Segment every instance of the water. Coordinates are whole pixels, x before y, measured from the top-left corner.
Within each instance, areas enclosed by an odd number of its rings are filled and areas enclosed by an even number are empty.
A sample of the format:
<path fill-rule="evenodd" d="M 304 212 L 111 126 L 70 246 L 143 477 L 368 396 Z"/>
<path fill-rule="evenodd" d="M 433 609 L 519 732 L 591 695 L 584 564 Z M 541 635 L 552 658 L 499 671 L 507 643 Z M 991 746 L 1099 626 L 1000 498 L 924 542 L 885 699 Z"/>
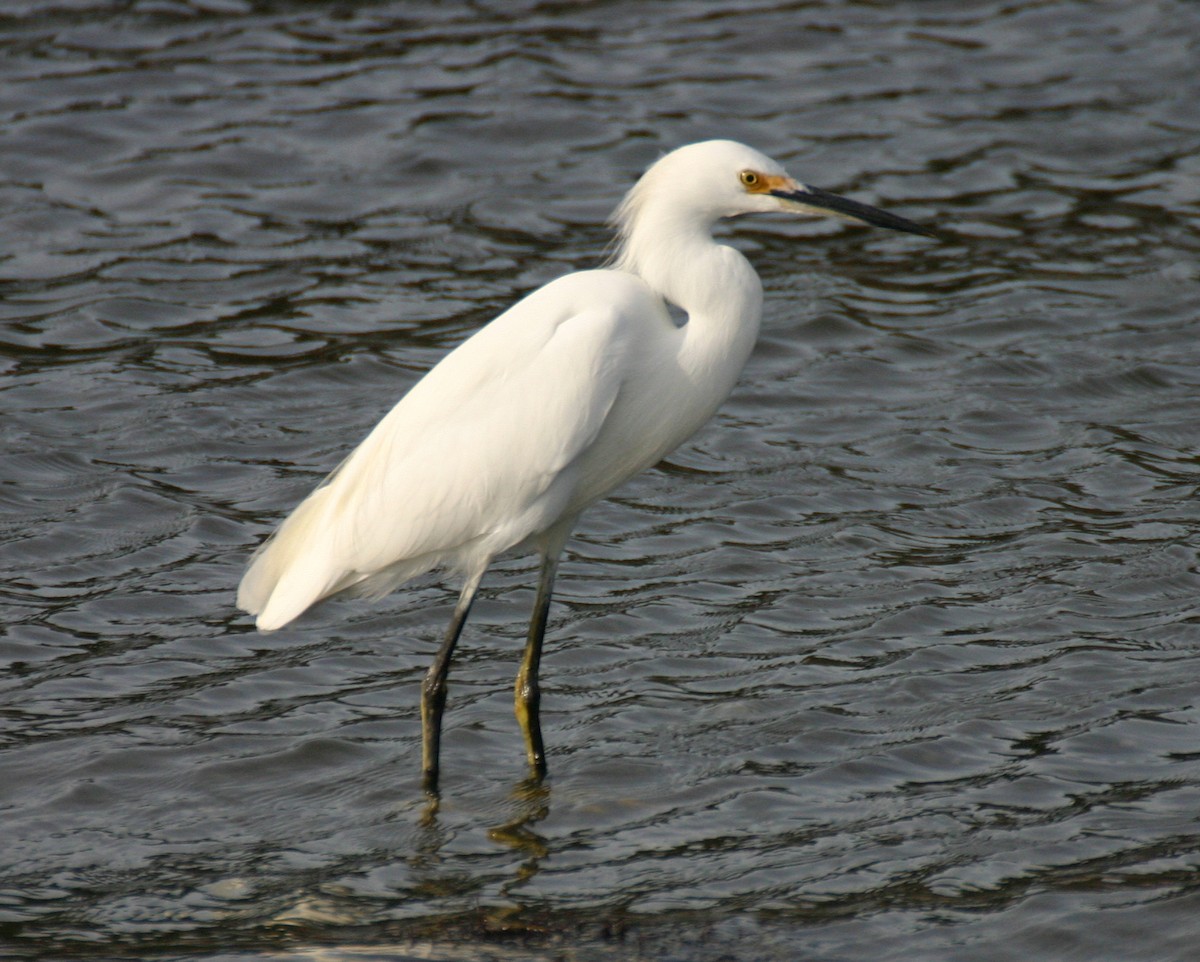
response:
<path fill-rule="evenodd" d="M 1200 619 L 1197 614 L 1200 175 L 1200 10 L 1182 0 L 1128 4 L 976 0 L 947 3 L 305 3 L 9 1 L 0 21 L 0 312 L 1 512 L 0 955 L 18 958 L 361 959 L 1192 959 L 1200 933 Z M 665 148 L 714 135 L 740 138 L 784 161 L 797 176 L 947 230 L 943 243 L 826 223 L 744 218 L 725 230 L 761 270 L 767 292 L 765 332 L 734 397 L 695 442 L 588 514 L 564 561 L 543 672 L 550 780 L 529 786 L 509 696 L 536 575 L 530 558 L 507 559 L 487 580 L 452 675 L 439 807 L 420 792 L 417 689 L 453 600 L 455 587 L 430 578 L 376 606 L 332 602 L 283 632 L 260 636 L 231 603 L 248 551 L 425 368 L 525 290 L 604 256 L 605 218 L 637 173 Z"/>

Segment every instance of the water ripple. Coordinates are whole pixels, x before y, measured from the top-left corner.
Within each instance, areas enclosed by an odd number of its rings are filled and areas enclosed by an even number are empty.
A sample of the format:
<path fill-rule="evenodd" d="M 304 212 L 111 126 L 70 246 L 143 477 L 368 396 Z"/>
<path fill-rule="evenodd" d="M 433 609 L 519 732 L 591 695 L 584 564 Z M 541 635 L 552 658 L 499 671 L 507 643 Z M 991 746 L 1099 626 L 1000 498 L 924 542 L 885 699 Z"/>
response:
<path fill-rule="evenodd" d="M 372 4 L 75 1 L 11 4 L 0 19 L 4 169 L 0 177 L 0 410 L 6 457 L 0 481 L 0 758 L 5 863 L 0 870 L 0 953 L 37 960 L 151 952 L 214 958 L 790 958 L 1189 958 L 1196 939 L 1197 688 L 1188 669 L 1197 636 L 1196 240 L 1200 130 L 1191 5 L 972 0 L 952 7 L 781 2 Z M 249 548 L 442 353 L 531 287 L 603 260 L 614 200 L 660 150 L 709 136 L 739 137 L 784 160 L 799 177 L 938 226 L 945 239 L 930 245 L 832 222 L 741 220 L 722 229 L 758 266 L 768 295 L 763 337 L 734 397 L 694 441 L 588 514 L 564 561 L 544 670 L 551 781 L 527 785 L 509 697 L 535 580 L 532 559 L 507 559 L 488 577 L 452 677 L 443 799 L 432 811 L 417 781 L 418 688 L 453 596 L 432 577 L 374 607 L 334 601 L 286 632 L 259 636 L 231 604 Z"/>

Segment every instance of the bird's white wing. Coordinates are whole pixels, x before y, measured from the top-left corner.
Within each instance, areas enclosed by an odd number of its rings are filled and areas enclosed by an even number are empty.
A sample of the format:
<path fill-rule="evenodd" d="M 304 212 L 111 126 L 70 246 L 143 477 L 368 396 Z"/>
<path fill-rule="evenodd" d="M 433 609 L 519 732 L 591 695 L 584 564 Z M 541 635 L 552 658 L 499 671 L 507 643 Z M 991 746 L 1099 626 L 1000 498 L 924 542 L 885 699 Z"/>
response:
<path fill-rule="evenodd" d="M 254 560 L 239 593 L 239 605 L 259 615 L 259 627 L 279 627 L 324 596 L 354 585 L 367 594 L 382 594 L 413 575 L 441 563 L 463 566 L 480 563 L 555 522 L 571 494 L 571 464 L 595 441 L 621 389 L 623 360 L 637 350 L 649 295 L 637 280 L 611 272 L 587 272 L 556 281 L 519 303 L 444 358 L 386 416 L 329 480 L 301 504 Z"/>
<path fill-rule="evenodd" d="M 556 514 L 553 506 L 540 504 L 543 496 L 599 431 L 620 389 L 621 317 L 610 309 L 594 309 L 575 314 L 554 326 L 548 337 L 527 351 L 490 353 L 495 344 L 474 344 L 443 371 L 440 366 L 421 384 L 422 394 L 406 398 L 374 431 L 348 466 L 341 487 L 344 537 L 341 547 L 358 571 L 373 571 L 401 559 L 452 550 L 479 540 L 515 544 Z"/>

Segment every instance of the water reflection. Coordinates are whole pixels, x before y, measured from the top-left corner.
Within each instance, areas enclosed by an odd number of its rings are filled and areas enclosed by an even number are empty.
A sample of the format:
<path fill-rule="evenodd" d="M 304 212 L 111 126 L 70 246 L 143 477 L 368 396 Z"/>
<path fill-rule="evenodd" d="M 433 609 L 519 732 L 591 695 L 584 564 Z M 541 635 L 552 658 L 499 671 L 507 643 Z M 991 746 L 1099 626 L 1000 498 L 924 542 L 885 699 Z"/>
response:
<path fill-rule="evenodd" d="M 534 831 L 532 827 L 547 818 L 550 812 L 551 789 L 543 779 L 530 778 L 519 783 L 512 793 L 515 810 L 513 819 L 491 829 L 488 834 L 489 838 L 528 857 L 527 861 L 523 862 L 514 884 L 526 881 L 536 873 L 540 860 L 550 853 L 546 839 Z M 512 890 L 510 885 L 505 891 Z"/>

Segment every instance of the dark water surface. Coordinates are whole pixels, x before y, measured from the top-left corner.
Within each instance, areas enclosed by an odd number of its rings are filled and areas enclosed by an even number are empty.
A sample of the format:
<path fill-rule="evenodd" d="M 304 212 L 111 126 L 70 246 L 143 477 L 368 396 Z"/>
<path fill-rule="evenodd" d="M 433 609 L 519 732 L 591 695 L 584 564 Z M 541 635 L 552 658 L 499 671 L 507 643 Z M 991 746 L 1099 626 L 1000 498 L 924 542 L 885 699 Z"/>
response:
<path fill-rule="evenodd" d="M 1194 959 L 1200 942 L 1200 342 L 1200 6 L 1183 0 L 911 2 L 278 3 L 241 0 L 9 0 L 0 14 L 0 431 L 0 686 L 0 955 L 6 958 L 860 960 Z M 603 258 L 606 214 L 658 152 L 712 135 L 740 138 L 784 161 L 798 177 L 946 229 L 942 243 L 823 222 L 744 218 L 725 231 L 759 267 L 767 292 L 765 333 L 734 397 L 696 441 L 589 513 L 565 557 L 543 673 L 551 779 L 529 786 L 509 693 L 535 580 L 531 558 L 506 559 L 488 578 L 452 676 L 440 808 L 431 812 L 419 782 L 418 686 L 453 601 L 455 586 L 430 578 L 376 605 L 332 602 L 279 633 L 259 635 L 232 604 L 250 549 L 437 357 L 532 286 Z"/>

